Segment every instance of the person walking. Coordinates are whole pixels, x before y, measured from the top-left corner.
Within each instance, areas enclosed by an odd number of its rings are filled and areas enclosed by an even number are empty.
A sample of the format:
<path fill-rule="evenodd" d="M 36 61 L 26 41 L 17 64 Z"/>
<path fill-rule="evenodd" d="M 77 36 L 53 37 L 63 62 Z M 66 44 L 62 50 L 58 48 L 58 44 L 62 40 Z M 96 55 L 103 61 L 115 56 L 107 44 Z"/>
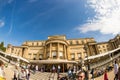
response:
<path fill-rule="evenodd" d="M 114 80 L 117 80 L 118 76 L 117 74 L 118 72 L 118 66 L 117 61 L 115 61 L 114 68 L 114 76 L 115 74 Z"/>
<path fill-rule="evenodd" d="M 94 77 L 94 69 L 93 67 L 90 73 L 92 76 L 91 78 L 93 79 Z"/>
<path fill-rule="evenodd" d="M 54 65 L 53 64 L 52 71 L 53 69 L 53 73 L 57 72 L 56 71 L 56 69 Z"/>
<path fill-rule="evenodd" d="M 58 67 L 58 73 L 60 73 L 61 68 L 59 64 Z"/>
<path fill-rule="evenodd" d="M 28 67 L 26 70 L 26 79 L 29 80 L 30 76 L 30 69 Z"/>
<path fill-rule="evenodd" d="M 3 61 L 0 60 L 0 80 L 6 80 L 5 77 L 4 69 L 4 65 Z"/>
<path fill-rule="evenodd" d="M 21 69 L 20 73 L 19 74 L 19 79 L 17 80 L 25 80 L 26 77 L 24 69 Z"/>
<path fill-rule="evenodd" d="M 17 65 L 16 67 L 15 65 L 14 76 L 13 80 L 18 80 L 18 76 L 19 72 Z"/>
<path fill-rule="evenodd" d="M 104 75 L 104 80 L 108 80 L 107 70 L 105 70 Z"/>
<path fill-rule="evenodd" d="M 120 80 L 120 66 L 118 69 L 118 74 L 117 72 L 118 78 L 118 80 Z"/>

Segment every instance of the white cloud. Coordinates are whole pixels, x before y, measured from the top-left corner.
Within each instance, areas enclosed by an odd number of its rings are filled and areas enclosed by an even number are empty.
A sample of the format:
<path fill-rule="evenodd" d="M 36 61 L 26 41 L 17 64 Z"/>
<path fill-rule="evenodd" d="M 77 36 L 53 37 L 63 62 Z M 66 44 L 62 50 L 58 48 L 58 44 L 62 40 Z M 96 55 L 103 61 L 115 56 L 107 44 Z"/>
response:
<path fill-rule="evenodd" d="M 89 19 L 88 19 L 86 24 L 81 25 L 78 27 L 77 28 L 80 32 L 85 33 L 91 31 L 99 31 L 103 34 L 116 34 L 120 33 L 120 0 L 87 0 L 88 7 L 89 7 L 94 10 L 96 14 L 95 14 L 93 18 Z"/>
<path fill-rule="evenodd" d="M 2 20 L 0 20 L 0 27 L 3 27 L 5 24 L 6 23 Z"/>

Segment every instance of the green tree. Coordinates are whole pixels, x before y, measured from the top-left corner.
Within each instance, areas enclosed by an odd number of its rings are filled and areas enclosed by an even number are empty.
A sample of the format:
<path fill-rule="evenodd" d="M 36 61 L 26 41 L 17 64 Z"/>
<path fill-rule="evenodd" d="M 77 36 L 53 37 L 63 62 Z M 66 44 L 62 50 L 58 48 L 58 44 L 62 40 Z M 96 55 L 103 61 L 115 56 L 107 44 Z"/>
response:
<path fill-rule="evenodd" d="M 0 50 L 4 51 L 5 53 L 6 49 L 4 46 L 4 42 L 1 42 L 0 45 Z"/>

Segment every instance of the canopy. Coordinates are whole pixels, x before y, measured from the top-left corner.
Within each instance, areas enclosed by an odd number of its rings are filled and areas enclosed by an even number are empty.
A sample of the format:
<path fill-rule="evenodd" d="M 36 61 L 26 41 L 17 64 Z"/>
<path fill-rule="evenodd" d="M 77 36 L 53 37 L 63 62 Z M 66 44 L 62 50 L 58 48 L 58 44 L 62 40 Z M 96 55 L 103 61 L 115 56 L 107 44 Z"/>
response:
<path fill-rule="evenodd" d="M 11 53 L 11 54 L 6 53 L 2 51 L 0 51 L 0 53 L 1 53 L 8 56 L 19 59 L 24 61 L 28 63 L 30 62 L 26 59 L 22 57 L 15 55 Z"/>
<path fill-rule="evenodd" d="M 46 64 L 53 64 L 66 63 L 78 63 L 76 61 L 72 61 L 64 60 L 59 60 L 55 59 L 57 60 L 53 59 L 49 60 L 50 59 L 46 60 L 31 60 L 29 61 L 33 63 Z"/>
<path fill-rule="evenodd" d="M 92 56 L 89 57 L 84 59 L 85 60 L 92 59 L 104 56 L 112 53 L 116 51 L 120 50 L 120 46 L 119 48 L 109 51 L 105 53 L 100 54 Z"/>

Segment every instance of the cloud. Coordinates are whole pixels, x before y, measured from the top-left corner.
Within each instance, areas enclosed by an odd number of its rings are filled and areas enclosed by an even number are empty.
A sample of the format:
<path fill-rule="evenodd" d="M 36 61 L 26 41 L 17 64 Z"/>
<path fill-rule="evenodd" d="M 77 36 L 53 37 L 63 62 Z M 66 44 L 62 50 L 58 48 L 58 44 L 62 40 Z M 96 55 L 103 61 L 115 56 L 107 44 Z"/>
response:
<path fill-rule="evenodd" d="M 78 26 L 77 29 L 78 30 L 83 33 L 85 33 L 91 31 L 98 31 L 102 33 L 103 34 L 119 34 L 120 32 L 120 0 L 87 0 L 87 4 L 88 4 L 87 6 L 94 10 L 95 14 L 93 18 L 88 19 L 85 24 Z"/>
<path fill-rule="evenodd" d="M 5 24 L 6 23 L 2 20 L 0 20 L 0 27 L 3 27 Z"/>

